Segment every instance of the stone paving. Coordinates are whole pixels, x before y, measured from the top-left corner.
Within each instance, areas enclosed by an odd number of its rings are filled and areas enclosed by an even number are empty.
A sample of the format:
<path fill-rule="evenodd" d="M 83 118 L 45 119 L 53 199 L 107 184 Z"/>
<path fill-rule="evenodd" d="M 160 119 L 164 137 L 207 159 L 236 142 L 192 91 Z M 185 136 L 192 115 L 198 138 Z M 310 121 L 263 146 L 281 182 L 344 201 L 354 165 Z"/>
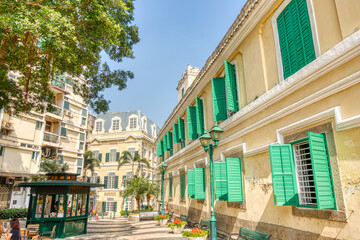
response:
<path fill-rule="evenodd" d="M 188 238 L 183 238 L 181 234 L 173 234 L 171 230 L 167 227 L 160 227 L 156 221 L 149 220 L 145 221 L 135 222 L 131 222 L 126 219 L 122 218 L 117 218 L 114 219 L 90 220 L 88 224 L 88 234 L 78 236 L 74 237 L 64 238 L 67 240 L 93 240 L 97 239 L 106 240 L 139 240 L 143 239 L 164 240 L 169 240 L 173 239 L 177 240 L 182 239 L 186 239 Z"/>

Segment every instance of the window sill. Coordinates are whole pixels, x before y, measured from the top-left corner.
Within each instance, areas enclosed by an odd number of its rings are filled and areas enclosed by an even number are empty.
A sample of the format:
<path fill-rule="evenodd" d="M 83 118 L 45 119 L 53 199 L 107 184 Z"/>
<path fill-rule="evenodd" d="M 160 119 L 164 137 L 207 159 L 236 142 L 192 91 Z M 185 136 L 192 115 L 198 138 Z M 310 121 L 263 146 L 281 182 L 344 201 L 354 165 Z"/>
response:
<path fill-rule="evenodd" d="M 292 206 L 292 214 L 295 216 L 312 218 L 323 219 L 332 221 L 343 222 L 347 222 L 347 216 L 345 211 L 335 210 L 328 210 L 309 208 L 302 208 L 294 206 Z"/>

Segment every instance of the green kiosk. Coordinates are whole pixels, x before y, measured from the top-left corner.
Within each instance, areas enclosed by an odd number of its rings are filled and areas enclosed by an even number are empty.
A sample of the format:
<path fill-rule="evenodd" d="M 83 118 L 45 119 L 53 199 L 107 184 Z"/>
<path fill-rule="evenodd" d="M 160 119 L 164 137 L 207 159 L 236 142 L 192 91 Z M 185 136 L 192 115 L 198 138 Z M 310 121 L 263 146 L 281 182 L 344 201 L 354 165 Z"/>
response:
<path fill-rule="evenodd" d="M 47 181 L 19 183 L 19 187 L 31 187 L 31 192 L 27 218 L 27 224 L 39 224 L 39 232 L 52 231 L 54 225 L 56 225 L 56 238 L 62 238 L 79 235 L 87 233 L 87 228 L 90 187 L 102 187 L 105 185 L 77 181 L 77 176 L 80 174 L 62 172 L 58 173 L 47 173 Z"/>

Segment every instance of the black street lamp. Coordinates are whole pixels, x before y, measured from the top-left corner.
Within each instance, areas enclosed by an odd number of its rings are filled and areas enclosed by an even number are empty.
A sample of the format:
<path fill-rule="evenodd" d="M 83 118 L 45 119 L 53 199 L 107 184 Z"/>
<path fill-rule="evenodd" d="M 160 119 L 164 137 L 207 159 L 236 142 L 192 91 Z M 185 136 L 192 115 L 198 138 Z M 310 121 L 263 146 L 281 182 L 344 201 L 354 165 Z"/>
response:
<path fill-rule="evenodd" d="M 216 240 L 217 238 L 216 221 L 214 210 L 214 189 L 213 182 L 214 184 L 213 163 L 213 154 L 214 148 L 218 147 L 218 143 L 221 139 L 222 135 L 224 131 L 222 130 L 215 123 L 215 125 L 210 131 L 210 135 L 205 131 L 203 135 L 200 138 L 201 143 L 204 148 L 205 152 L 209 152 L 210 160 L 210 171 L 211 177 L 210 181 L 211 195 L 211 208 L 210 229 L 210 239 L 212 240 Z M 211 142 L 211 139 L 214 143 L 214 146 Z"/>
<path fill-rule="evenodd" d="M 163 161 L 160 167 L 160 169 L 162 176 L 162 201 L 161 214 L 164 214 L 165 210 L 164 207 L 164 176 L 167 169 L 168 165 Z"/>

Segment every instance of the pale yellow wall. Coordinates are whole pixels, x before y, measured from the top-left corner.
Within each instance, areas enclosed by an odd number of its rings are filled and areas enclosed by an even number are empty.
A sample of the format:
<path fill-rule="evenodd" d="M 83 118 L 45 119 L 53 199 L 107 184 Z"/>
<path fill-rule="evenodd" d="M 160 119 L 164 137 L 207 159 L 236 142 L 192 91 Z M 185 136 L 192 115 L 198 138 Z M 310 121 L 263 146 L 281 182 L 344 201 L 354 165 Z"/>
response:
<path fill-rule="evenodd" d="M 345 38 L 349 36 L 353 33 L 359 30 L 360 30 L 360 17 L 359 13 L 360 9 L 360 2 L 357 0 L 335 0 L 337 10 L 337 14 L 339 19 L 341 31 L 343 38 Z"/>
<path fill-rule="evenodd" d="M 260 222 L 313 233 L 324 237 L 344 239 L 358 239 L 360 235 L 358 224 L 360 217 L 350 212 L 359 210 L 360 181 L 357 169 L 360 162 L 360 128 L 358 124 L 347 130 L 338 130 L 337 121 L 332 114 L 309 123 L 299 123 L 320 113 L 340 107 L 342 120 L 360 115 L 360 111 L 356 103 L 359 101 L 360 83 L 354 84 L 331 94 L 325 98 L 320 97 L 307 106 L 305 102 L 314 100 L 313 95 L 359 71 L 360 57 L 355 56 L 327 73 L 312 77 L 312 81 L 286 96 L 280 97 L 283 92 L 278 92 L 280 100 L 248 117 L 246 112 L 240 116 L 245 118 L 233 125 L 233 119 L 228 119 L 223 125 L 224 134 L 219 146 L 214 152 L 214 160 L 220 160 L 220 153 L 223 152 L 226 158 L 230 153 L 257 152 L 250 155 L 245 155 L 242 160 L 244 202 L 242 207 L 233 207 L 224 202 L 216 202 L 215 211 L 221 214 L 237 217 L 239 221 L 245 220 L 253 223 L 253 229 Z M 203 203 L 194 199 L 190 200 L 180 201 L 180 187 L 178 171 L 183 171 L 184 167 L 192 169 L 195 162 L 208 156 L 199 144 L 194 146 L 193 141 L 187 139 L 187 124 L 186 107 L 193 105 L 193 100 L 200 95 L 204 98 L 205 120 L 205 127 L 208 131 L 214 124 L 212 109 L 211 78 L 220 76 L 223 71 L 223 60 L 231 61 L 235 60 L 237 65 L 237 77 L 240 94 L 240 106 L 244 108 L 258 97 L 271 90 L 280 83 L 279 78 L 272 17 L 276 3 L 265 15 L 270 14 L 261 27 L 260 22 L 252 29 L 242 42 L 235 42 L 230 40 L 228 48 L 237 50 L 231 53 L 220 54 L 193 92 L 160 133 L 159 141 L 165 132 L 171 130 L 178 117 L 185 116 L 186 149 L 180 152 L 179 143 L 174 145 L 174 156 L 170 157 L 165 153 L 168 166 L 167 172 L 173 174 L 173 198 L 168 198 L 168 177 L 165 181 L 165 201 L 177 207 L 182 207 L 182 211 L 194 208 L 200 210 L 208 219 L 210 210 L 209 181 L 209 165 L 206 166 L 206 199 Z M 277 131 L 298 122 L 298 127 L 293 127 L 292 131 L 284 133 L 285 136 L 330 122 L 333 128 L 336 154 L 331 160 L 332 172 L 337 205 L 340 212 L 345 212 L 348 222 L 310 217 L 303 217 L 293 214 L 293 207 L 282 207 L 274 206 L 269 152 L 266 146 L 278 141 Z M 320 54 L 324 53 L 359 29 L 359 1 L 313 0 Z M 302 102 L 296 112 L 288 113 L 284 108 Z M 263 52 L 261 52 L 260 42 L 263 38 Z M 267 123 L 260 127 L 260 123 L 267 119 Z M 234 231 L 238 231 L 238 226 L 234 226 Z M 262 27 L 262 35 L 258 34 Z M 294 107 L 287 110 L 292 111 Z M 240 135 L 245 130 L 249 130 Z"/>
<path fill-rule="evenodd" d="M 2 167 L 1 171 L 4 172 L 8 173 L 27 174 L 32 174 L 36 173 L 36 165 L 37 161 L 31 160 L 32 153 L 32 149 L 22 149 L 16 148 L 6 147 L 4 152 L 4 156 L 2 158 L 1 156 L 2 164 L 1 168 Z"/>

